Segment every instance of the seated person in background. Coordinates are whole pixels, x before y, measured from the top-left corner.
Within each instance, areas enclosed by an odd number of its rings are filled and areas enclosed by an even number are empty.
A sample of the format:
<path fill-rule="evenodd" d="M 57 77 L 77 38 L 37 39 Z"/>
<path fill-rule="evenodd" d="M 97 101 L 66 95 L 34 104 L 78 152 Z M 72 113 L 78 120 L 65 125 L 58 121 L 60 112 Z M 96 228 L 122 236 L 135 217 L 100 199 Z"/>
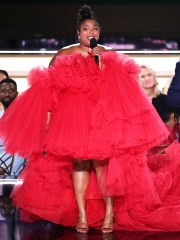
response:
<path fill-rule="evenodd" d="M 139 78 L 138 78 L 140 86 L 141 86 L 145 94 L 150 100 L 150 101 L 160 95 L 160 90 L 158 88 L 158 83 L 156 78 L 156 74 L 154 70 L 152 70 L 149 66 L 145 65 L 141 65 L 140 68 L 141 68 L 141 72 L 139 74 Z"/>
<path fill-rule="evenodd" d="M 1 174 L 3 178 L 9 177 L 7 178 L 13 177 L 13 178 L 18 176 L 25 165 L 25 159 L 17 155 L 11 155 L 6 153 L 3 145 L 0 145 L 0 176 Z M 7 78 L 0 81 L 0 100 L 2 104 L 4 109 L 0 111 L 0 118 L 12 102 L 18 95 L 17 86 L 16 82 L 13 79 Z"/>
<path fill-rule="evenodd" d="M 0 69 L 0 81 L 6 78 L 9 78 L 9 75 L 7 71 Z M 0 103 L 0 112 L 3 108 L 3 106 L 1 102 Z"/>
<path fill-rule="evenodd" d="M 3 70 L 0 69 L 0 81 L 6 78 L 9 78 L 9 73 L 8 75 L 7 71 Z"/>
<path fill-rule="evenodd" d="M 158 88 L 158 84 L 155 71 L 153 69 L 146 65 L 141 65 L 141 71 L 139 74 L 139 82 L 145 94 L 149 99 L 152 103 L 156 110 L 168 129 L 170 134 L 167 139 L 164 140 L 161 145 L 158 146 L 152 149 L 151 150 L 155 153 L 160 151 L 160 152 L 169 145 L 177 138 L 176 134 L 174 129 L 177 122 L 176 118 L 175 117 L 175 110 L 174 108 L 169 106 L 166 102 L 166 95 L 161 93 L 159 89 Z"/>
<path fill-rule="evenodd" d="M 3 105 L 3 110 L 1 110 L 0 114 L 0 118 L 2 116 L 4 112 L 9 106 L 12 102 L 18 95 L 17 86 L 16 82 L 13 79 L 7 78 L 6 77 L 4 81 L 4 79 L 0 81 L 0 100 Z"/>
<path fill-rule="evenodd" d="M 178 181 L 174 181 L 172 176 L 176 176 L 179 171 L 175 168 L 171 167 L 174 165 L 175 161 L 170 159 L 172 158 L 166 152 L 169 146 L 173 144 L 177 138 L 175 130 L 175 126 L 177 122 L 176 113 L 174 108 L 169 106 L 166 101 L 166 95 L 160 92 L 157 87 L 158 84 L 155 73 L 149 66 L 143 65 L 141 67 L 141 71 L 139 74 L 139 82 L 144 92 L 149 99 L 152 103 L 156 110 L 159 115 L 169 131 L 169 136 L 165 139 L 158 145 L 150 149 L 147 154 L 147 163 L 150 170 L 153 181 L 159 195 L 162 200 L 170 190 L 173 188 L 174 184 L 178 183 Z"/>
<path fill-rule="evenodd" d="M 174 77 L 173 75 L 172 81 L 168 90 L 167 95 L 167 101 L 168 105 L 175 107 L 180 107 L 180 61 L 176 63 L 175 72 Z"/>
<path fill-rule="evenodd" d="M 175 116 L 175 110 L 174 108 L 169 106 L 166 102 L 166 95 L 162 94 L 161 93 L 158 97 L 154 98 L 153 97 L 152 103 L 159 115 L 165 124 L 168 130 L 169 130 L 169 134 L 168 138 L 163 141 L 159 145 L 154 147 L 155 148 L 150 149 L 149 154 L 157 153 L 159 154 L 163 153 L 165 148 L 169 146 L 173 141 L 177 139 L 177 135 L 175 129 L 175 127 L 177 123 L 177 119 Z"/>

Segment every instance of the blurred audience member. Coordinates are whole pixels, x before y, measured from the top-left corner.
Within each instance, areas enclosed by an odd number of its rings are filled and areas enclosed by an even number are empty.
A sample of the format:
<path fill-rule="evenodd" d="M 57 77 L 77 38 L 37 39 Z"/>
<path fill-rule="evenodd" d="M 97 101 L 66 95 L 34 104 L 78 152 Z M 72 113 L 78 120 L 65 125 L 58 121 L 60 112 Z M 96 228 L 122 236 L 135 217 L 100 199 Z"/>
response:
<path fill-rule="evenodd" d="M 161 153 L 175 140 L 177 139 L 177 135 L 175 129 L 175 127 L 177 123 L 177 119 L 175 116 L 175 110 L 174 108 L 169 106 L 166 102 L 166 95 L 162 94 L 161 94 L 154 98 L 152 99 L 152 103 L 154 106 L 157 112 L 165 124 L 169 132 L 169 136 L 157 146 L 153 148 L 149 151 L 149 154 L 156 153 L 160 154 Z"/>
<path fill-rule="evenodd" d="M 0 176 L 1 174 L 3 178 L 15 178 L 19 175 L 25 164 L 25 159 L 16 155 L 11 155 L 6 153 L 3 145 L 1 145 L 0 148 Z M 0 117 L 2 116 L 4 112 L 18 95 L 17 86 L 16 82 L 13 79 L 7 78 L 0 81 L 0 100 L 3 105 L 3 110 L 0 111 Z"/>
<path fill-rule="evenodd" d="M 174 108 L 169 106 L 166 102 L 166 95 L 161 93 L 159 89 L 158 88 L 158 82 L 157 80 L 155 71 L 153 69 L 146 65 L 141 65 L 141 71 L 139 74 L 139 83 L 147 97 L 150 99 L 157 112 L 165 124 L 170 134 L 167 139 L 166 139 L 162 142 L 161 146 L 165 146 L 163 148 L 159 148 L 161 151 L 175 140 L 177 137 L 174 129 L 177 122 L 175 115 L 175 110 Z"/>
<path fill-rule="evenodd" d="M 7 71 L 0 69 L 0 81 L 6 78 L 9 78 L 9 75 Z M 0 112 L 3 108 L 3 106 L 1 102 L 0 103 Z"/>
<path fill-rule="evenodd" d="M 176 63 L 175 72 L 174 77 L 173 75 L 172 81 L 168 90 L 167 95 L 167 101 L 168 105 L 175 107 L 180 107 L 180 61 Z"/>
<path fill-rule="evenodd" d="M 9 75 L 7 71 L 0 69 L 0 81 L 6 78 L 9 78 Z"/>
<path fill-rule="evenodd" d="M 141 72 L 139 74 L 139 81 L 140 85 L 148 98 L 151 100 L 156 97 L 160 94 L 160 90 L 158 88 L 158 83 L 156 78 L 156 74 L 154 70 L 152 69 L 147 65 L 141 65 Z"/>
<path fill-rule="evenodd" d="M 2 116 L 4 112 L 15 98 L 18 96 L 17 86 L 16 82 L 12 79 L 8 78 L 6 78 L 0 81 L 0 102 L 1 102 L 3 106 L 3 110 L 0 111 L 0 117 Z"/>
<path fill-rule="evenodd" d="M 166 101 L 166 95 L 161 93 L 157 88 L 158 84 L 155 73 L 149 66 L 143 65 L 141 67 L 141 71 L 139 75 L 139 82 L 144 92 L 150 100 L 155 108 L 157 112 L 166 126 L 169 132 L 169 136 L 165 139 L 158 145 L 150 149 L 147 154 L 147 163 L 150 170 L 153 181 L 159 195 L 162 200 L 174 187 L 175 191 L 174 185 L 179 184 L 179 181 L 174 180 L 173 176 L 175 176 L 179 173 L 178 168 L 173 168 L 174 162 L 178 166 L 177 161 L 171 160 L 169 153 L 167 155 L 166 151 L 170 152 L 168 147 L 172 145 L 177 140 L 177 136 L 175 131 L 175 127 L 177 120 L 174 108 L 169 106 Z"/>

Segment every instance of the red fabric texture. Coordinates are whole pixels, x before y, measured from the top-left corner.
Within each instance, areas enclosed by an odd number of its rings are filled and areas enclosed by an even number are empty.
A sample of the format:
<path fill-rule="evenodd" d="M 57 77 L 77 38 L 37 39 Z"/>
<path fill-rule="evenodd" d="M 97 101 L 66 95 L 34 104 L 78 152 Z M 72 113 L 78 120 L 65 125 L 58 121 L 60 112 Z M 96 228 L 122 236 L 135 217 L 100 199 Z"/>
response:
<path fill-rule="evenodd" d="M 103 196 L 114 196 L 115 222 L 115 229 L 128 230 L 173 231 L 179 231 L 180 227 L 179 213 L 180 209 L 180 196 L 167 193 L 162 199 L 154 183 L 146 161 L 146 151 L 168 137 L 168 131 L 153 107 L 142 91 L 136 78 L 140 67 L 131 59 L 125 55 L 112 52 L 105 52 L 102 57 L 104 66 L 101 72 L 91 56 L 84 58 L 78 54 L 57 57 L 54 66 L 47 69 L 36 68 L 31 71 L 29 77 L 30 88 L 17 98 L 8 109 L 0 120 L 0 134 L 6 145 L 6 150 L 11 153 L 17 153 L 28 158 L 28 163 L 20 177 L 23 181 L 22 185 L 15 188 L 11 196 L 15 204 L 21 208 L 21 216 L 23 220 L 35 221 L 40 217 L 63 225 L 72 226 L 76 225 L 77 217 L 77 209 L 72 182 L 72 159 L 77 158 L 84 159 L 95 159 L 99 160 L 108 159 L 108 163 L 104 168 L 100 180 L 96 181 L 95 173 L 92 168 L 89 185 L 86 193 L 88 222 L 90 226 L 98 227 L 103 223 L 104 211 Z M 47 114 L 50 110 L 51 120 L 47 130 Z"/>
<path fill-rule="evenodd" d="M 32 70 L 29 75 L 29 80 L 30 88 L 17 98 L 16 98 L 3 116 L 0 122 L 0 137 L 4 139 L 7 151 L 13 154 L 17 151 L 21 156 L 25 156 L 44 151 L 50 152 L 59 156 L 65 156 L 76 157 L 84 159 L 100 159 L 111 157 L 112 153 L 127 149 L 138 151 L 146 150 L 155 145 L 165 138 L 169 134 L 160 118 L 142 91 L 137 81 L 137 75 L 139 71 L 139 66 L 125 55 L 112 52 L 106 52 L 103 56 L 104 67 L 101 72 L 92 57 L 84 58 L 77 54 L 70 56 L 63 56 L 57 57 L 55 64 L 49 68 L 37 68 Z M 47 111 L 51 111 L 51 120 L 48 131 L 46 131 Z"/>

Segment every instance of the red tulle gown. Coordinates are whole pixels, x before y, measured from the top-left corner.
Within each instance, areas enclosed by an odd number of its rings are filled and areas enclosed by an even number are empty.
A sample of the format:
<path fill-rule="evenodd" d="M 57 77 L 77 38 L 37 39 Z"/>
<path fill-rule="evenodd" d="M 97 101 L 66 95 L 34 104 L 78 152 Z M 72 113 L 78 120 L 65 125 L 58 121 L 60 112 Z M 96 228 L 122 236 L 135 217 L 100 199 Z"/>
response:
<path fill-rule="evenodd" d="M 108 159 L 108 164 L 104 167 L 100 180 L 96 181 L 95 171 L 92 169 L 86 196 L 87 202 L 86 208 L 89 226 L 98 227 L 103 223 L 104 213 L 104 207 L 103 196 L 114 196 L 115 229 L 128 230 L 171 231 L 180 231 L 180 200 L 179 195 L 173 196 L 169 195 L 161 199 L 154 185 L 146 160 L 146 151 L 168 136 L 168 131 L 153 107 L 140 88 L 137 79 L 140 67 L 131 59 L 125 55 L 114 52 L 106 52 L 102 54 L 103 70 L 99 69 L 92 56 L 85 58 L 77 53 L 70 56 L 58 56 L 53 66 L 49 68 L 34 68 L 29 75 L 30 88 L 16 98 L 0 120 L 0 137 L 4 139 L 7 151 L 13 154 L 17 153 L 28 158 L 28 163 L 20 177 L 23 181 L 23 185 L 15 187 L 11 196 L 15 204 L 26 211 L 22 212 L 21 218 L 25 220 L 34 221 L 37 216 L 67 226 L 75 226 L 77 219 L 77 209 L 72 182 L 72 159 L 94 159 L 99 160 Z M 47 128 L 47 112 L 51 112 L 51 120 Z M 24 213 L 33 213 L 32 215 Z"/>
<path fill-rule="evenodd" d="M 153 181 L 159 196 L 162 199 L 167 196 L 167 194 L 171 191 L 172 193 L 172 189 L 174 184 L 176 185 L 175 181 L 174 176 L 177 172 L 177 168 L 173 168 L 174 161 L 168 152 L 169 152 L 169 148 L 172 149 L 171 145 L 172 143 L 174 147 L 175 146 L 174 141 L 177 140 L 177 135 L 174 129 L 169 126 L 166 123 L 165 125 L 169 131 L 169 135 L 167 139 L 165 139 L 158 145 L 152 148 L 148 151 L 147 159 L 147 163 L 150 170 Z M 180 163 L 179 159 L 177 163 Z"/>

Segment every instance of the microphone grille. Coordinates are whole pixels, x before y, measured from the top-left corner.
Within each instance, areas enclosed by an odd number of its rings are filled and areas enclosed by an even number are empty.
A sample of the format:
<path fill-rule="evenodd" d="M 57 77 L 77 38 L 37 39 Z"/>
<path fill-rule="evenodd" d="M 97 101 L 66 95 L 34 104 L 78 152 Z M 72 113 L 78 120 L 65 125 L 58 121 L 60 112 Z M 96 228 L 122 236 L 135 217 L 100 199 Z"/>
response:
<path fill-rule="evenodd" d="M 90 48 L 93 48 L 97 46 L 97 42 L 95 38 L 91 38 L 90 41 Z"/>

